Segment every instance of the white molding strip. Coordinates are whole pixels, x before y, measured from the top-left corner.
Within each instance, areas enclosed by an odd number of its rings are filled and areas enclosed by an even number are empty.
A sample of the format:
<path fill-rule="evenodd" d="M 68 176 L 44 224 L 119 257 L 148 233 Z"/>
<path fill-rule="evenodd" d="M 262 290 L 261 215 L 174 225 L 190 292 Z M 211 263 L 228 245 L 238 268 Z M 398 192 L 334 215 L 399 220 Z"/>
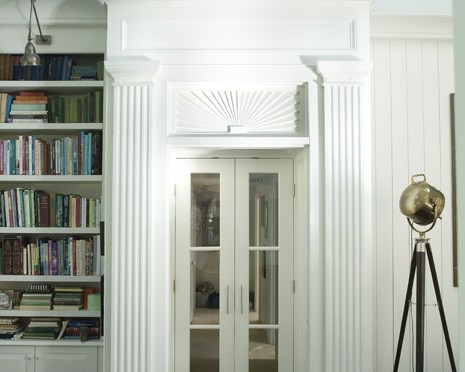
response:
<path fill-rule="evenodd" d="M 411 40 L 453 40 L 453 20 L 451 16 L 438 16 L 388 15 L 375 14 L 370 16 L 370 33 L 372 39 Z"/>

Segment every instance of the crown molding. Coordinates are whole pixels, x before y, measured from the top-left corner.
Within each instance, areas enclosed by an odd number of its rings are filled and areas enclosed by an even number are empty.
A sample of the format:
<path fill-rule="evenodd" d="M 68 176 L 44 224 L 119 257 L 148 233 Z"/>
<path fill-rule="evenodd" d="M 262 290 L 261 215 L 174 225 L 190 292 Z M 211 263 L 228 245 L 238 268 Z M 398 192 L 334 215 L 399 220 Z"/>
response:
<path fill-rule="evenodd" d="M 453 40 L 453 20 L 452 16 L 435 16 L 413 15 L 395 15 L 389 14 L 385 15 L 375 14 L 370 15 L 370 31 L 371 39 L 403 39 L 426 40 Z"/>

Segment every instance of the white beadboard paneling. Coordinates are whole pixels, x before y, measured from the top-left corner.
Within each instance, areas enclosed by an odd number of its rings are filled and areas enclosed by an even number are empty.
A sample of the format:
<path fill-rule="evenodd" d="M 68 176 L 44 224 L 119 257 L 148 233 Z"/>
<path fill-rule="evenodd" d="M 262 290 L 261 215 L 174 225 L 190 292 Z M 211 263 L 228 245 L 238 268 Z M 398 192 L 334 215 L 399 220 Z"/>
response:
<path fill-rule="evenodd" d="M 390 265 L 393 270 L 393 290 L 394 340 L 394 354 L 397 349 L 397 344 L 410 269 L 411 253 L 409 239 L 409 231 L 407 221 L 401 213 L 399 207 L 399 200 L 401 194 L 410 181 L 409 159 L 408 95 L 406 62 L 407 58 L 406 44 L 402 41 L 390 42 L 390 52 L 388 62 L 391 89 L 390 93 L 391 99 L 391 128 L 392 136 L 390 140 L 392 155 L 391 174 L 385 174 L 386 179 L 390 179 L 392 191 L 392 198 L 385 201 L 391 204 L 391 225 L 393 230 L 386 229 L 386 234 L 392 234 L 392 261 Z M 412 341 L 411 332 L 405 332 L 402 356 L 399 367 L 400 370 L 408 370 L 413 353 L 411 349 Z M 412 326 L 411 317 L 407 321 L 406 329 L 410 330 Z"/>
<path fill-rule="evenodd" d="M 380 125 L 375 127 L 374 136 L 374 146 L 382 154 L 383 164 L 383 171 L 375 172 L 375 210 L 384 210 L 382 221 L 379 215 L 375 215 L 376 233 L 374 239 L 376 246 L 381 246 L 385 248 L 376 251 L 376 261 L 377 265 L 376 276 L 377 289 L 376 294 L 376 319 L 392 319 L 393 315 L 392 304 L 393 283 L 383 279 L 392 274 L 392 254 L 393 238 L 391 233 L 392 227 L 392 183 L 386 175 L 392 172 L 392 148 L 390 139 L 392 135 L 391 130 L 391 108 L 390 81 L 381 77 L 390 75 L 389 64 L 389 42 L 380 42 L 372 47 L 372 57 L 374 64 L 372 81 L 380 83 L 373 84 L 373 92 L 374 108 L 371 116 L 379 117 Z M 377 371 L 382 372 L 391 361 L 393 346 L 393 337 L 392 326 L 387 322 L 378 322 L 376 329 Z"/>
<path fill-rule="evenodd" d="M 398 205 L 400 194 L 410 182 L 410 178 L 414 173 L 425 172 L 429 183 L 438 188 L 446 194 L 446 206 L 442 219 L 428 236 L 431 240 L 435 264 L 438 275 L 453 347 L 457 351 L 458 341 L 457 291 L 452 285 L 452 247 L 451 210 L 447 203 L 450 199 L 451 179 L 449 96 L 453 89 L 452 45 L 448 41 L 390 40 L 373 40 L 372 53 L 374 62 L 373 85 L 373 120 L 375 131 L 375 171 L 377 266 L 377 371 L 391 371 L 393 365 L 408 279 L 412 242 L 405 218 L 400 212 Z M 450 371 L 450 366 L 429 268 L 427 266 L 426 275 L 425 368 L 432 371 Z M 412 325 L 415 325 L 415 305 L 412 305 L 413 317 L 407 324 L 399 371 L 411 371 L 415 357 Z M 412 300 L 415 301 L 415 286 Z"/>
<path fill-rule="evenodd" d="M 429 183 L 441 189 L 441 146 L 439 112 L 439 79 L 437 42 L 422 42 L 422 48 L 423 96 L 424 116 L 425 170 Z M 426 270 L 425 283 L 426 288 L 425 301 L 426 305 L 425 312 L 425 322 L 429 326 L 425 327 L 426 335 L 425 349 L 426 359 L 426 365 L 433 370 L 439 370 L 443 367 L 442 358 L 442 348 L 438 347 L 435 339 L 442 331 L 439 313 L 436 303 L 436 298 L 430 272 Z M 438 277 L 442 277 L 442 256 L 439 249 L 441 246 L 441 228 L 436 228 L 426 235 L 431 238 L 431 246 Z"/>

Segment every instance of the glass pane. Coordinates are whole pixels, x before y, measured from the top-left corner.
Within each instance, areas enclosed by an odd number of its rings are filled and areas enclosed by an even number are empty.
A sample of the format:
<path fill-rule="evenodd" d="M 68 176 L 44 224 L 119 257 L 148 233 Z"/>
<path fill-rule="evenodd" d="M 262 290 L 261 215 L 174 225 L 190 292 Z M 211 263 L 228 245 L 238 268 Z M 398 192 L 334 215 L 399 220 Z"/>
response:
<path fill-rule="evenodd" d="M 191 303 L 192 315 L 191 324 L 219 324 L 219 299 L 220 277 L 219 267 L 220 263 L 220 251 L 198 251 L 196 252 L 191 252 Z"/>
<path fill-rule="evenodd" d="M 195 247 L 206 246 L 218 246 L 220 237 L 219 225 L 220 209 L 220 174 L 201 173 L 203 174 L 191 174 L 191 246 Z"/>
<path fill-rule="evenodd" d="M 278 330 L 272 329 L 249 329 L 249 372 L 278 372 L 278 362 L 277 358 L 278 354 Z"/>
<path fill-rule="evenodd" d="M 249 246 L 278 246 L 278 174 L 264 173 L 251 173 L 249 177 Z"/>
<path fill-rule="evenodd" d="M 192 329 L 190 335 L 190 372 L 219 372 L 219 330 L 203 329 Z"/>
<path fill-rule="evenodd" d="M 249 320 L 250 324 L 263 324 L 274 325 L 278 324 L 278 288 L 279 278 L 278 257 L 279 253 L 276 251 L 251 251 L 249 256 Z"/>

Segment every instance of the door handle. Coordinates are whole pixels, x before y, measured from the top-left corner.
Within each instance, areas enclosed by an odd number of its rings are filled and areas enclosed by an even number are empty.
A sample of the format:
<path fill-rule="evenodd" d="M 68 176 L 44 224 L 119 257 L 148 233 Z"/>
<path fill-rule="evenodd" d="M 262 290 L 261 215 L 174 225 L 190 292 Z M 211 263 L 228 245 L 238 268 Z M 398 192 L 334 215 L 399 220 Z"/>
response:
<path fill-rule="evenodd" d="M 243 285 L 241 285 L 241 291 L 240 295 L 241 299 L 241 313 L 242 315 L 244 311 L 243 304 Z"/>
<path fill-rule="evenodd" d="M 227 285 L 226 292 L 226 313 L 229 314 L 229 285 Z"/>

